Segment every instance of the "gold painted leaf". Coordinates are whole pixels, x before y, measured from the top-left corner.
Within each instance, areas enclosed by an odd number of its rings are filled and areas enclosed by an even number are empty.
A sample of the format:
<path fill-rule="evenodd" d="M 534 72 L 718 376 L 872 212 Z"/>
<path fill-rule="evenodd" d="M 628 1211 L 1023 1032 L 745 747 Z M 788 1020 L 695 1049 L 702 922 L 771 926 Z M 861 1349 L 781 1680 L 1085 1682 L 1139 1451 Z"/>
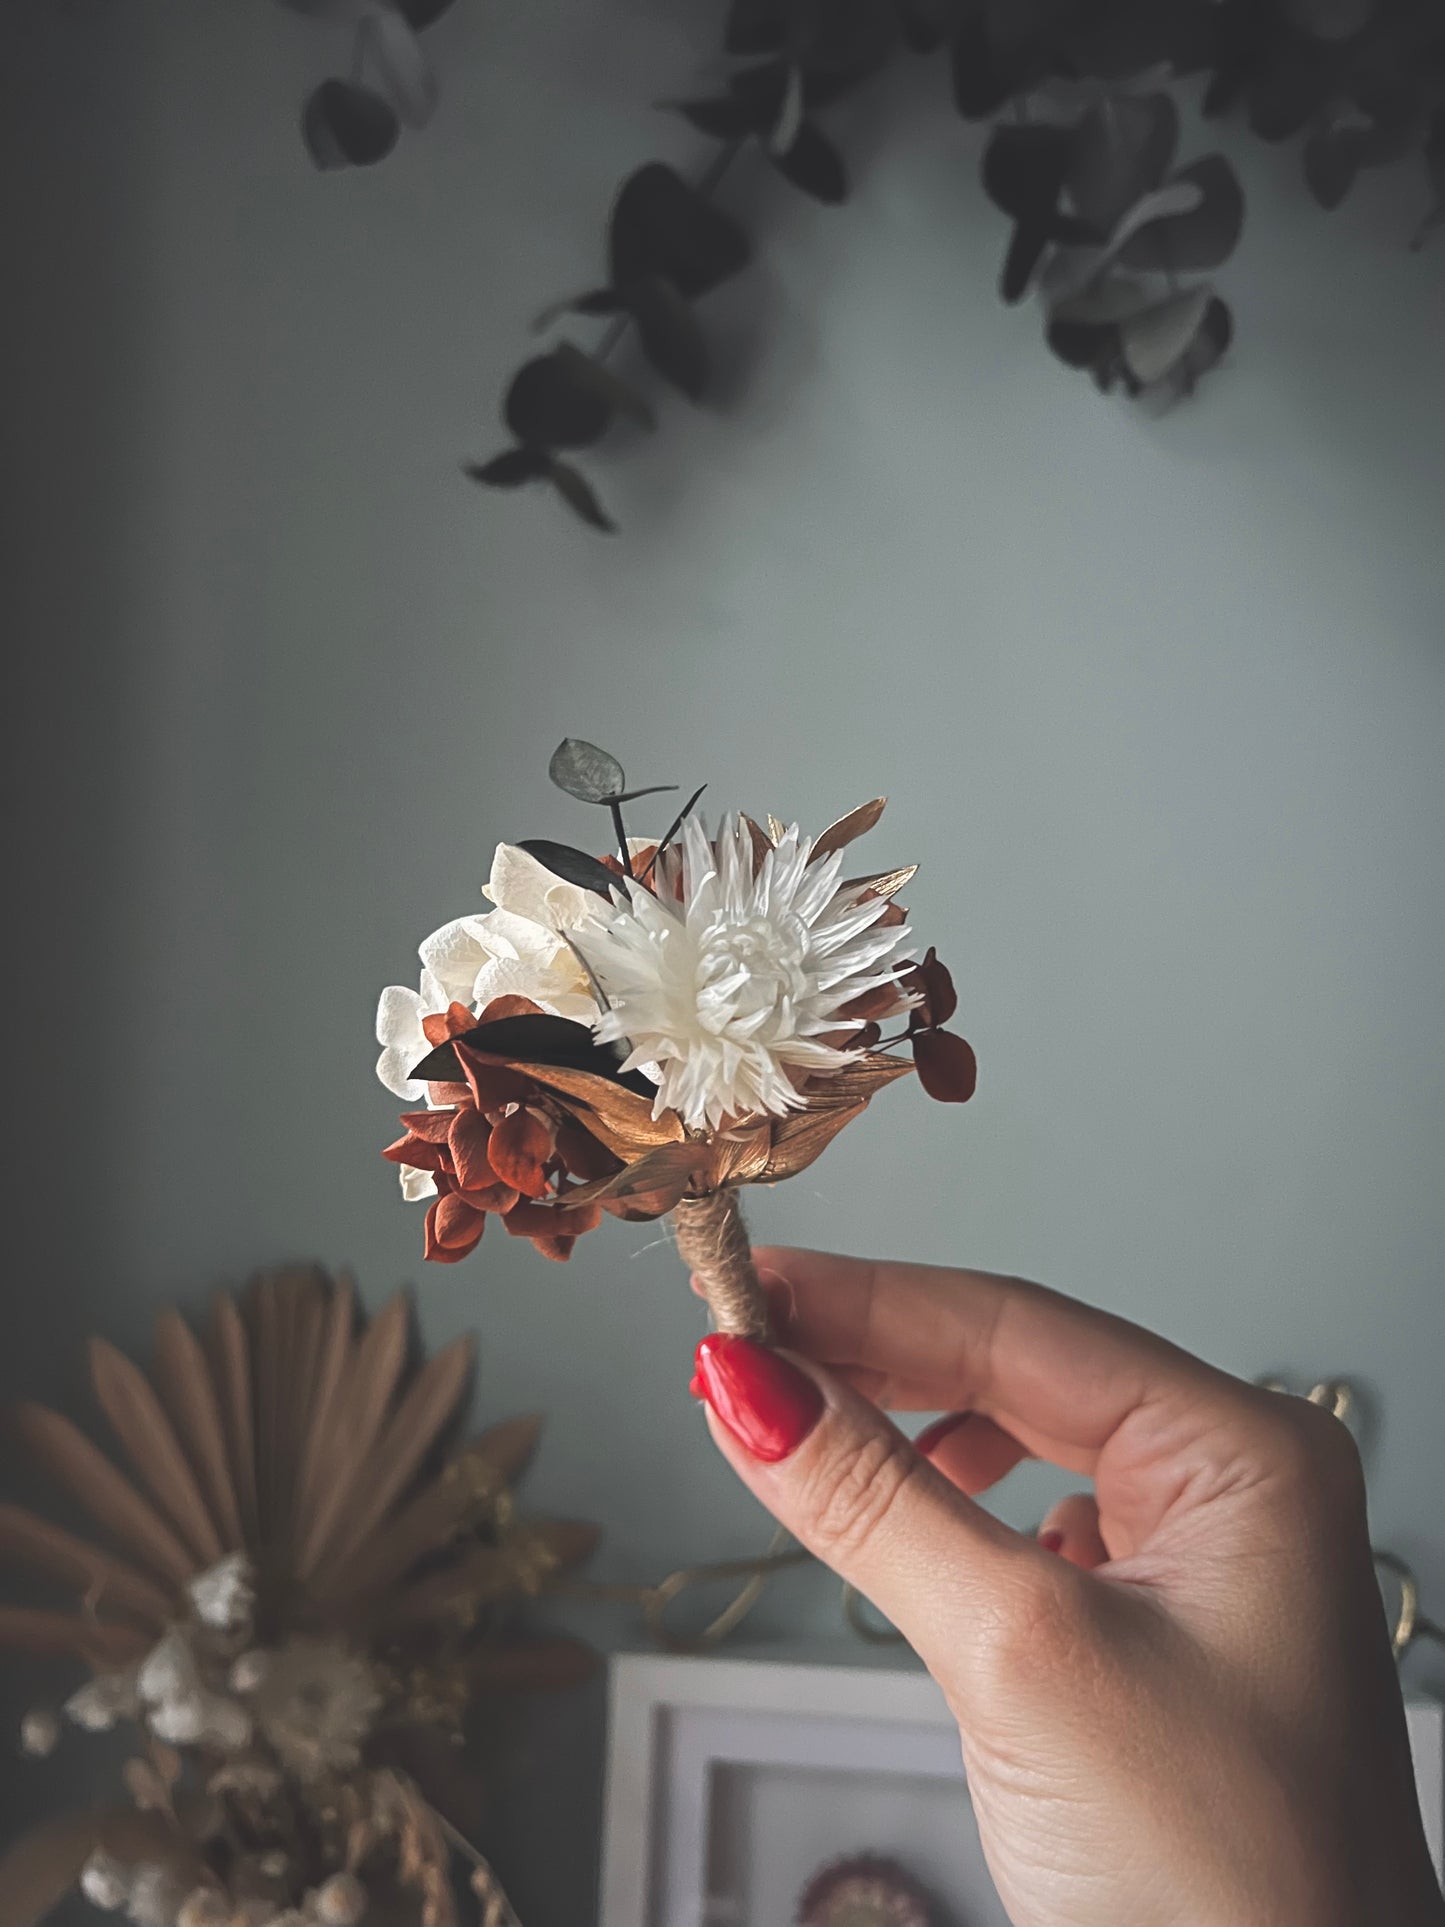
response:
<path fill-rule="evenodd" d="M 774 845 L 780 842 L 787 832 L 787 826 L 777 817 L 769 812 L 767 819 L 767 826 Z"/>
<path fill-rule="evenodd" d="M 878 822 L 886 806 L 887 798 L 877 798 L 852 810 L 829 826 L 815 842 L 810 858 L 810 863 L 815 862 L 840 850 L 871 830 Z"/>
<path fill-rule="evenodd" d="M 769 1164 L 777 1120 L 767 1120 L 759 1124 L 727 1133 L 716 1139 L 711 1147 L 714 1153 L 708 1175 L 710 1188 L 746 1183 L 759 1179 Z"/>
<path fill-rule="evenodd" d="M 741 813 L 740 818 L 741 822 L 748 832 L 752 840 L 755 872 L 760 871 L 766 857 L 772 853 L 773 841 L 760 825 L 745 813 Z"/>
<path fill-rule="evenodd" d="M 676 1112 L 669 1110 L 654 1119 L 651 1100 L 610 1079 L 579 1069 L 500 1059 L 546 1088 L 577 1101 L 568 1107 L 574 1117 L 615 1154 L 630 1162 L 646 1149 L 683 1140 L 686 1132 Z"/>
<path fill-rule="evenodd" d="M 792 1114 L 775 1128 L 771 1157 L 759 1181 L 776 1182 L 795 1176 L 813 1162 L 843 1128 L 867 1108 L 867 1099 L 855 1103 L 839 1105 Z"/>
<path fill-rule="evenodd" d="M 691 1189 L 700 1170 L 705 1175 L 709 1166 L 709 1146 L 691 1140 L 659 1146 L 618 1172 L 567 1191 L 566 1202 L 570 1207 L 600 1199 L 643 1205 L 650 1215 L 661 1215 Z M 655 1199 L 666 1199 L 652 1210 Z"/>
<path fill-rule="evenodd" d="M 899 1078 L 912 1074 L 914 1066 L 908 1060 L 880 1052 L 868 1052 L 835 1074 L 819 1080 L 808 1092 L 809 1110 L 837 1104 L 848 1104 L 860 1098 L 866 1100 Z"/>
<path fill-rule="evenodd" d="M 844 880 L 839 887 L 848 890 L 866 890 L 875 897 L 890 899 L 908 884 L 917 873 L 919 865 L 912 864 L 897 869 Z"/>

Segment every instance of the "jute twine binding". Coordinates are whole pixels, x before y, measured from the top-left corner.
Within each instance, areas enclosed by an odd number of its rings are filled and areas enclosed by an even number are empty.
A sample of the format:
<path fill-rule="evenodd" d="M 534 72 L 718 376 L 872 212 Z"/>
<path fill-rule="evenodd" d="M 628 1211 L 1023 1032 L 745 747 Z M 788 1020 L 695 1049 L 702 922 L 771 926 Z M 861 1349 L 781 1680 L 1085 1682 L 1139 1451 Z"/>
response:
<path fill-rule="evenodd" d="M 700 1198 L 683 1198 L 671 1213 L 679 1254 L 702 1286 L 718 1331 L 763 1340 L 769 1339 L 767 1301 L 753 1265 L 747 1228 L 735 1190 L 722 1190 Z"/>

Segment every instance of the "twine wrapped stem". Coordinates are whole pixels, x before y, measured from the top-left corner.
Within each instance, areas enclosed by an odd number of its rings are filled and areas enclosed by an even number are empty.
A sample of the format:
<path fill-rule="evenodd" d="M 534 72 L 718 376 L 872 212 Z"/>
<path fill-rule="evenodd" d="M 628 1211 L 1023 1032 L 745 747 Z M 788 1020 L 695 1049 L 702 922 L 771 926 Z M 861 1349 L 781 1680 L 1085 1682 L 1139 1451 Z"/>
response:
<path fill-rule="evenodd" d="M 767 1301 L 753 1264 L 748 1232 L 736 1191 L 724 1189 L 699 1198 L 684 1198 L 674 1207 L 672 1218 L 679 1254 L 701 1283 L 718 1331 L 767 1341 L 769 1334 Z"/>

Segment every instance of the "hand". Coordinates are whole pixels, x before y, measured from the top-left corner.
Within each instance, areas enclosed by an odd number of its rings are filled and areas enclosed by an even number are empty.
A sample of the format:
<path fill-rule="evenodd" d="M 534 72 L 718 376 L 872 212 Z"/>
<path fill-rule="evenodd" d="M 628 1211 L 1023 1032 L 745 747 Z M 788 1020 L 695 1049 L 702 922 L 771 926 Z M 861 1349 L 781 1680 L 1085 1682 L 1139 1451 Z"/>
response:
<path fill-rule="evenodd" d="M 699 1346 L 697 1379 L 716 1442 L 747 1486 L 799 1540 L 869 1598 L 910 1641 L 942 1689 L 959 1724 L 970 1791 L 991 1870 L 1014 1927 L 1441 1927 L 1445 1911 L 1424 1846 L 1399 1692 L 1370 1554 L 1360 1462 L 1346 1428 L 1315 1405 L 1247 1386 L 1143 1331 L 1033 1285 L 981 1274 L 778 1250 L 755 1252 L 785 1352 L 715 1335 Z M 1033 1540 L 999 1524 L 973 1498 L 1031 1454 L 1093 1481 L 1093 1494 L 1065 1499 Z M 953 1412 L 911 1444 L 879 1408 Z"/>

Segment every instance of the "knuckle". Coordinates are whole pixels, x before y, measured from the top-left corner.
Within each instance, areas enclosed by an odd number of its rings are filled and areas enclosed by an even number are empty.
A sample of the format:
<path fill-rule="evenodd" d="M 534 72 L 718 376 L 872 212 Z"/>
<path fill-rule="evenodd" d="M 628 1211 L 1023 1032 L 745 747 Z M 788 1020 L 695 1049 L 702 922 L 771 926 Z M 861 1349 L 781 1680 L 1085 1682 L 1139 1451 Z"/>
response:
<path fill-rule="evenodd" d="M 880 1431 L 826 1454 L 812 1472 L 802 1497 L 814 1549 L 830 1564 L 844 1565 L 873 1542 L 922 1465 L 902 1436 Z"/>
<path fill-rule="evenodd" d="M 1277 1408 L 1270 1416 L 1267 1455 L 1272 1472 L 1292 1493 L 1338 1503 L 1364 1492 L 1364 1475 L 1358 1447 L 1349 1428 L 1331 1413 L 1303 1398 L 1278 1397 Z"/>

